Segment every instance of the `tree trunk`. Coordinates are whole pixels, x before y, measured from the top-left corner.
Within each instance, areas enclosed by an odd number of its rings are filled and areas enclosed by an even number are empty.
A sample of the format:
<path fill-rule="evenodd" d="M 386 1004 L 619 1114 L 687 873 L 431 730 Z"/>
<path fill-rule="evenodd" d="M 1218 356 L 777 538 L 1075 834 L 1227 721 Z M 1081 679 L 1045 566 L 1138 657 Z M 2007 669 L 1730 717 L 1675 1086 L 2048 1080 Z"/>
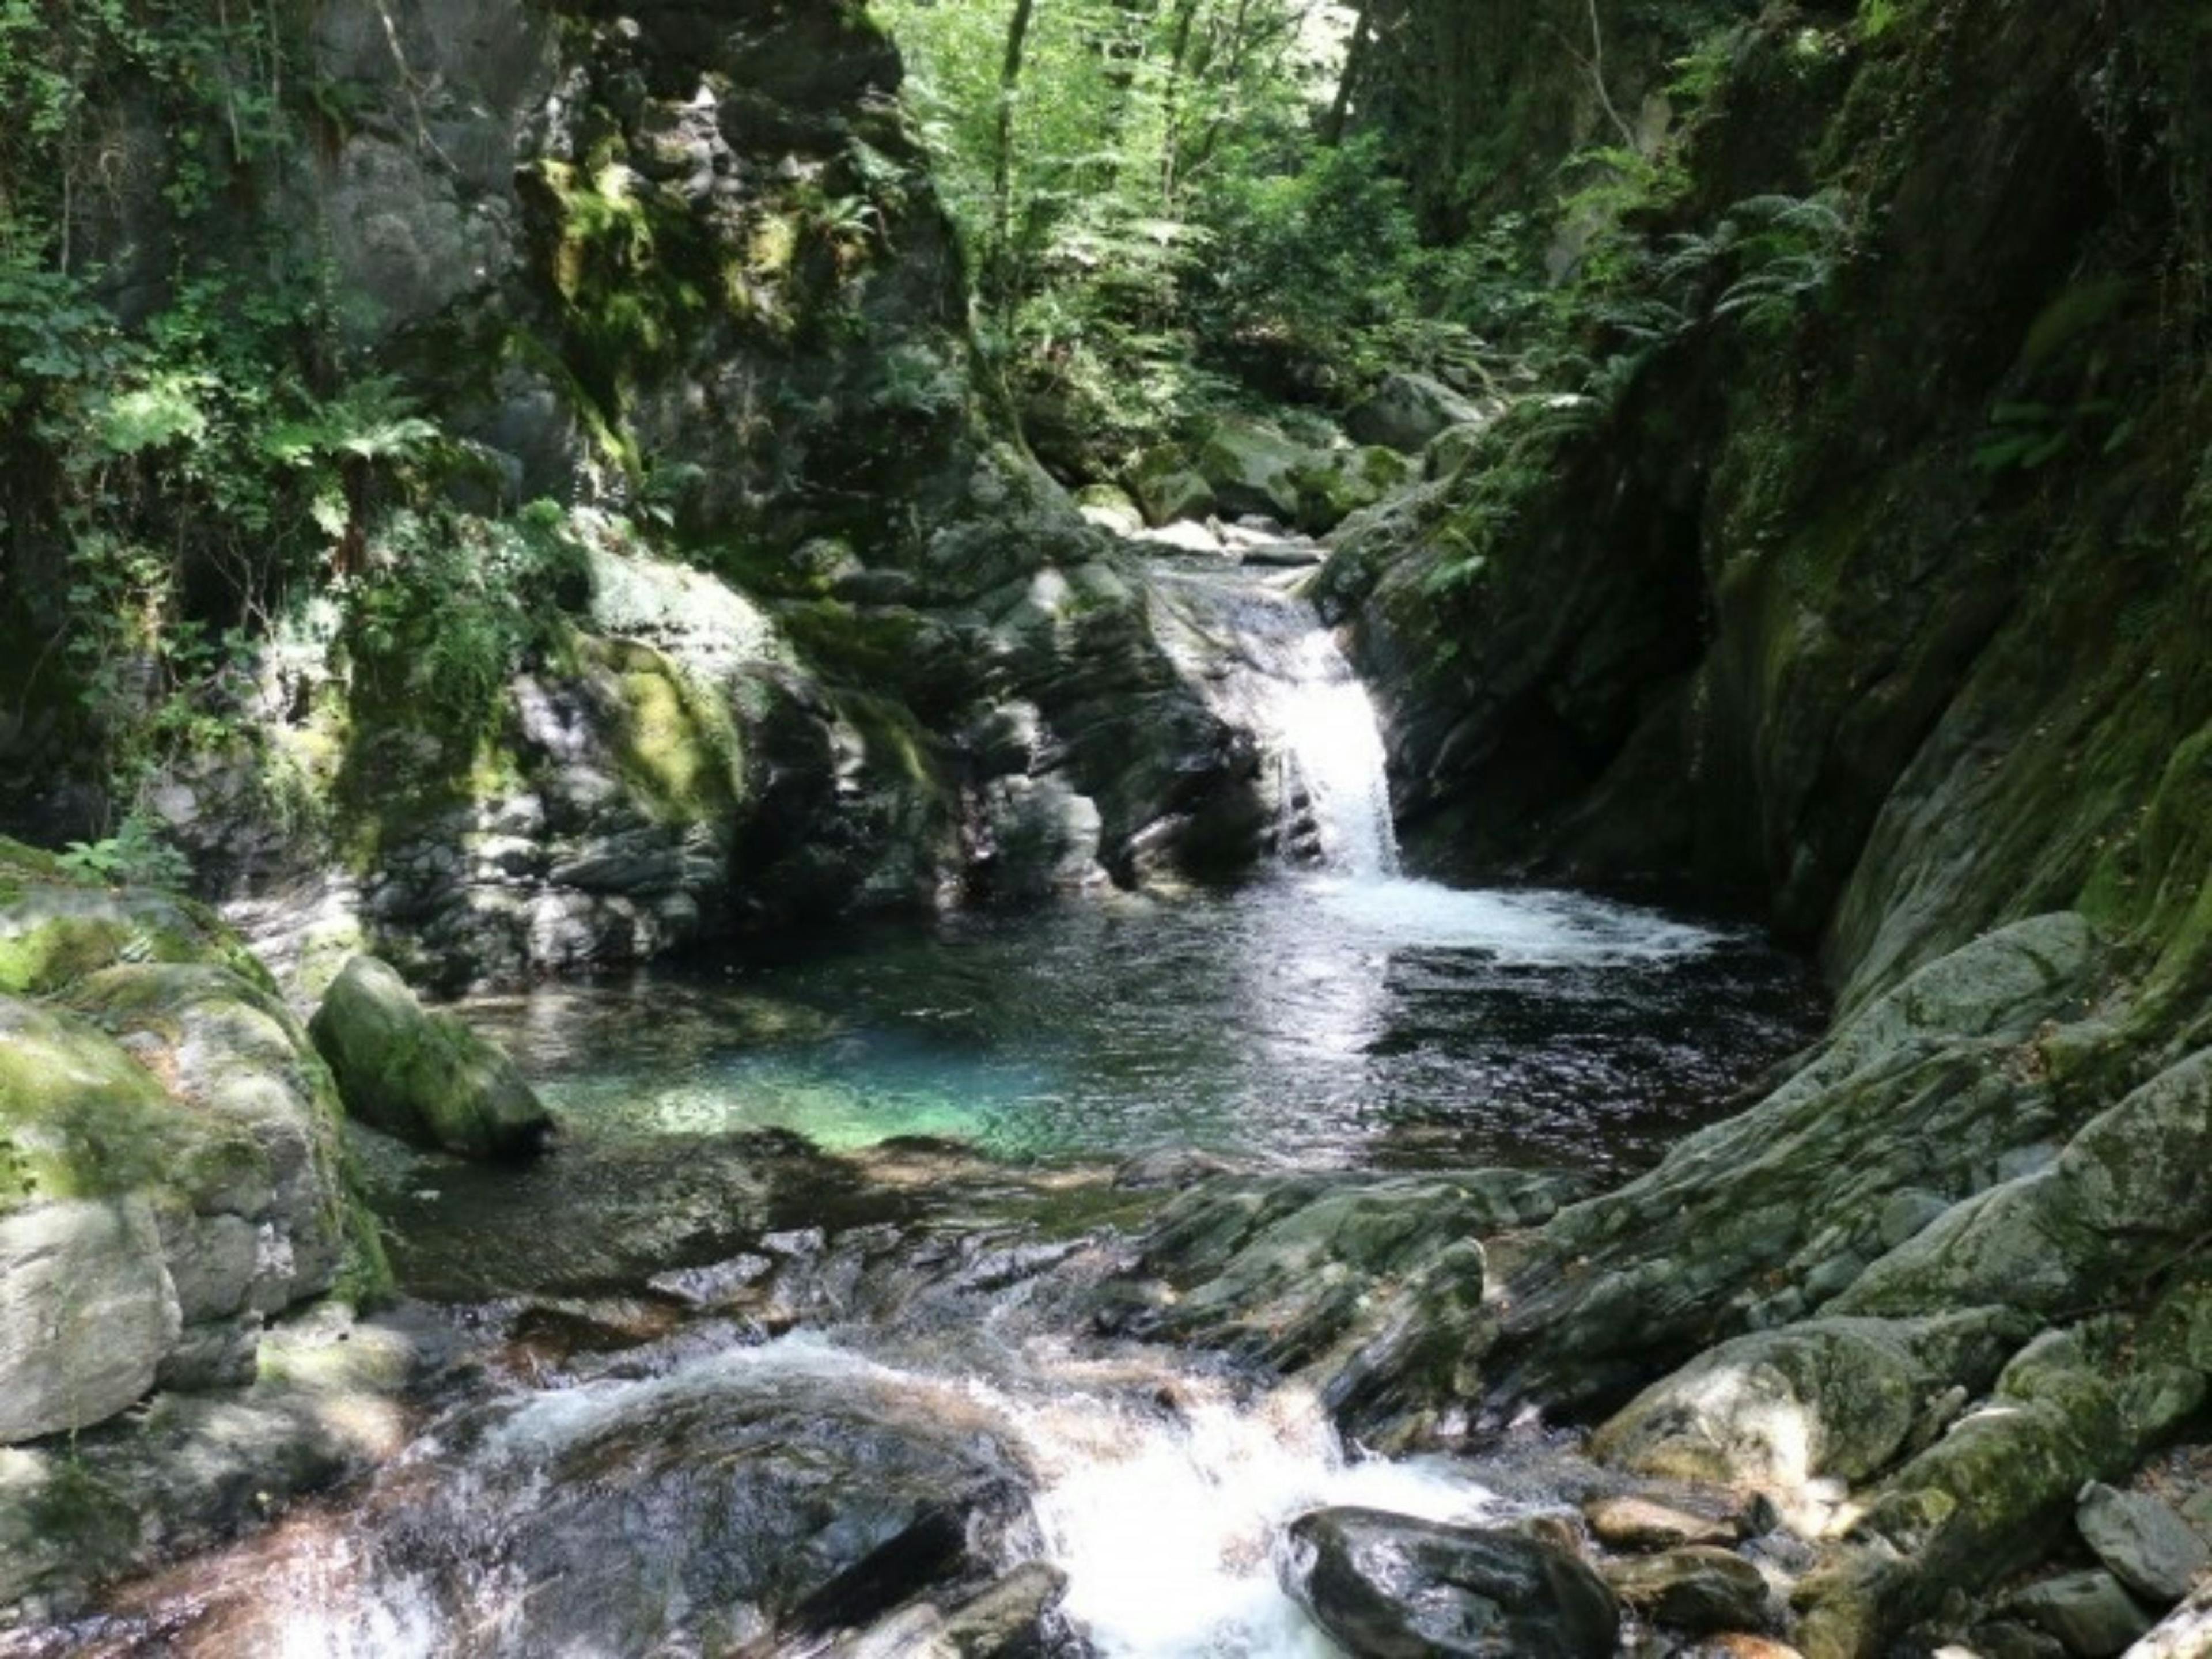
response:
<path fill-rule="evenodd" d="M 1172 218 L 1180 180 L 1180 155 L 1181 101 L 1194 27 L 1202 0 L 1179 0 L 1171 38 L 1170 58 L 1164 96 L 1161 177 L 1161 195 L 1164 214 Z"/>
<path fill-rule="evenodd" d="M 1367 52 L 1373 16 L 1374 0 L 1361 0 L 1335 97 L 1324 123 L 1321 137 L 1324 146 L 1335 149 L 1342 143 Z"/>
<path fill-rule="evenodd" d="M 1000 85 L 993 198 L 994 223 L 990 276 L 994 299 L 1003 311 L 1011 312 L 1014 296 L 1013 223 L 1013 181 L 1015 112 L 1036 0 L 1017 0 L 1009 27 Z"/>

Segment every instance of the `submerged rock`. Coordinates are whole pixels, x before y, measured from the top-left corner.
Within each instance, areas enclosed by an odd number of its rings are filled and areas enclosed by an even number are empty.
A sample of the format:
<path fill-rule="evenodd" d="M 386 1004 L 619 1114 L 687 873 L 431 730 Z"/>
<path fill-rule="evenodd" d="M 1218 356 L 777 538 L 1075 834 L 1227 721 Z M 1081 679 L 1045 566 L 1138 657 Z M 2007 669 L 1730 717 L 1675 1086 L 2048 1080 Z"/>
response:
<path fill-rule="evenodd" d="M 356 957 L 334 982 L 311 1024 L 314 1042 L 334 1073 L 347 1108 L 361 1121 L 409 1141 L 474 1158 L 526 1157 L 541 1150 L 553 1127 L 548 1113 L 506 1054 L 452 1014 L 427 1012 L 393 969 L 372 957 Z"/>
<path fill-rule="evenodd" d="M 1618 1638 L 1619 1613 L 1613 1594 L 1586 1565 L 1559 1550 L 1513 1533 L 1439 1524 L 1367 1509 L 1328 1509 L 1310 1513 L 1291 1524 L 1281 1571 L 1285 1589 L 1328 1634 L 1360 1659 L 1611 1659 Z"/>

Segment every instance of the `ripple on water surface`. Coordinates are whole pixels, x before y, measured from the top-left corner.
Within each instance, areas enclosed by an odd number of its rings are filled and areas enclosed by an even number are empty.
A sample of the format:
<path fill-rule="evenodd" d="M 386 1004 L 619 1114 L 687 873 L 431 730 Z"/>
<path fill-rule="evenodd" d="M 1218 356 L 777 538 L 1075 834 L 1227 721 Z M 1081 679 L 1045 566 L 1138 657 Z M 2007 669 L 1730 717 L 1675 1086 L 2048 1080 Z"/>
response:
<path fill-rule="evenodd" d="M 1322 1165 L 1451 1159 L 1626 1168 L 1646 1163 L 1719 1094 L 1806 1036 L 1818 1006 L 1804 969 L 1750 935 L 1563 892 L 1458 891 L 1408 879 L 1283 878 L 1233 896 L 1166 905 L 1130 901 L 836 934 L 784 961 L 479 1003 L 470 1012 L 511 1044 L 572 1132 L 595 1140 L 789 1129 L 834 1151 L 916 1135 L 962 1140 L 992 1156 L 1019 1159 L 1113 1157 L 1168 1144 Z"/>

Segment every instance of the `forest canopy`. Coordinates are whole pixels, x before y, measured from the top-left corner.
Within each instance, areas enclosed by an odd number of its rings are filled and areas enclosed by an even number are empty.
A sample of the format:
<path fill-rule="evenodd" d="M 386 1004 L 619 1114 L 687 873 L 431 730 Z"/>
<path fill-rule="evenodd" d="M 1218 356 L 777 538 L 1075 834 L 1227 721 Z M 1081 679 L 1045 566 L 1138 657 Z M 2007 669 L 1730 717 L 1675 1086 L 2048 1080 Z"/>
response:
<path fill-rule="evenodd" d="M 1163 437 L 1243 386 L 1296 400 L 1328 397 L 1381 367 L 1436 355 L 1436 325 L 1455 319 L 1468 304 L 1467 256 L 1423 245 L 1407 181 L 1385 163 L 1381 135 L 1356 123 L 1363 70 L 1373 60 L 1376 9 L 1297 0 L 890 0 L 881 9 L 909 62 L 909 89 L 979 278 L 981 319 L 1032 409 L 1125 448 Z"/>

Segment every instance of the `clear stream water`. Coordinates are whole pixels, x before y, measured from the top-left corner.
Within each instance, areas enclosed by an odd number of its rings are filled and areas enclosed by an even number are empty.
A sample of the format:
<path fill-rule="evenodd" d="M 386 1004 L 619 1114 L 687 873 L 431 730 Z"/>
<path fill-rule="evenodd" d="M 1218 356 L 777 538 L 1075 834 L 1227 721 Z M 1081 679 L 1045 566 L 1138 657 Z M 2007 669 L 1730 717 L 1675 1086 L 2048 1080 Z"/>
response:
<path fill-rule="evenodd" d="M 1448 1520 L 1530 1501 L 1498 1466 L 1362 1459 L 1297 1388 L 1261 1388 L 1196 1358 L 1089 1338 L 1065 1274 L 999 1282 L 968 1263 L 991 1241 L 1080 1234 L 1113 1160 L 1169 1146 L 1304 1168 L 1565 1165 L 1620 1175 L 1651 1161 L 1739 1082 L 1802 1040 L 1817 1011 L 1806 974 L 1751 934 L 1568 893 L 1451 890 L 1401 873 L 1374 712 L 1330 637 L 1274 588 L 1218 580 L 1201 590 L 1243 662 L 1228 690 L 1273 738 L 1290 842 L 1320 854 L 1236 892 L 1170 902 L 1110 896 L 1037 913 L 857 930 L 811 940 L 785 960 L 708 967 L 474 1003 L 469 1013 L 521 1056 L 563 1126 L 556 1152 L 519 1174 L 376 1150 L 373 1170 L 407 1285 L 508 1343 L 367 1492 L 305 1509 L 268 1536 L 141 1595 L 161 1644 L 108 1650 L 353 1656 L 730 1652 L 758 1633 L 716 1626 L 708 1554 L 749 1547 L 718 1528 L 767 1476 L 728 1449 L 803 1441 L 823 1422 L 913 1420 L 1020 1469 L 1018 1513 L 993 1548 L 1066 1571 L 1068 1650 L 1122 1659 L 1313 1659 L 1335 1651 L 1277 1587 L 1271 1553 L 1282 1523 L 1319 1502 L 1359 1503 Z M 754 1249 L 766 1230 L 821 1228 L 793 1246 L 816 1264 L 769 1326 L 636 1312 L 653 1273 Z M 520 1334 L 573 1320 L 640 1323 L 635 1343 L 611 1359 Z"/>

